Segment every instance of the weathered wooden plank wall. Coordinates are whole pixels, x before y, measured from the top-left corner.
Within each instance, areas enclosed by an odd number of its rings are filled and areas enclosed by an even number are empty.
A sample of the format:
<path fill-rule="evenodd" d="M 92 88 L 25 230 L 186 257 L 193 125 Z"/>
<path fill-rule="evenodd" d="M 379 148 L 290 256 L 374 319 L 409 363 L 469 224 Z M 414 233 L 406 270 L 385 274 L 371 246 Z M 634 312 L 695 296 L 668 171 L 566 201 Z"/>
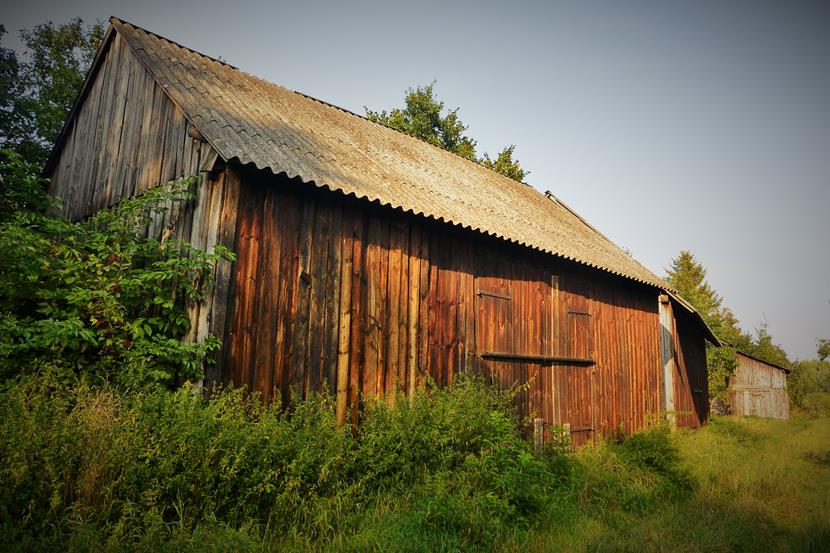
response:
<path fill-rule="evenodd" d="M 148 237 L 157 239 L 168 238 L 183 240 L 204 251 L 211 251 L 217 244 L 233 250 L 235 245 L 236 211 L 240 187 L 233 172 L 210 172 L 218 158 L 212 147 L 200 139 L 179 108 L 173 104 L 129 49 L 128 45 L 116 33 L 105 52 L 84 101 L 66 131 L 63 144 L 52 167 L 50 192 L 62 200 L 64 215 L 73 220 L 80 220 L 157 185 L 188 175 L 201 174 L 202 180 L 194 190 L 196 198 L 178 206 L 168 205 L 169 211 L 155 218 L 146 228 Z M 209 333 L 222 337 L 228 305 L 232 263 L 222 262 L 217 265 L 212 288 L 207 291 L 206 305 L 190 307 L 191 329 L 186 339 L 196 342 L 201 340 Z M 208 379 L 217 380 L 219 367 L 211 364 L 206 368 Z"/>
<path fill-rule="evenodd" d="M 261 392 L 266 400 L 302 398 L 310 391 L 327 389 L 336 396 L 337 411 L 342 420 L 356 416 L 357 398 L 410 393 L 427 375 L 440 385 L 448 384 L 461 370 L 481 374 L 502 387 L 529 383 L 517 398 L 520 414 L 542 416 L 549 424 L 568 424 L 577 444 L 600 434 L 631 432 L 645 424 L 647 416 L 662 411 L 656 290 L 517 247 L 326 192 L 318 192 L 289 179 L 246 171 L 235 179 L 241 181 L 236 246 L 238 257 L 232 293 L 234 303 L 225 351 L 226 374 L 236 383 Z"/>
<path fill-rule="evenodd" d="M 53 165 L 50 192 L 63 200 L 64 214 L 72 220 L 78 220 L 113 205 L 122 198 L 133 196 L 150 187 L 211 167 L 217 156 L 208 144 L 198 139 L 181 110 L 172 103 L 161 88 L 151 77 L 123 39 L 117 33 L 111 41 L 84 100 L 66 131 L 63 144 Z"/>
<path fill-rule="evenodd" d="M 674 309 L 675 319 L 674 345 L 676 364 L 676 371 L 674 380 L 676 419 L 678 426 L 697 428 L 703 424 L 708 418 L 709 407 L 708 394 L 708 381 L 706 369 L 706 353 L 705 344 L 696 333 L 697 322 L 684 310 L 678 307 Z"/>
<path fill-rule="evenodd" d="M 729 381 L 730 397 L 730 414 L 741 416 L 754 416 L 785 419 L 789 419 L 789 400 L 787 392 L 787 377 L 786 372 L 775 367 L 738 353 L 738 366 Z"/>

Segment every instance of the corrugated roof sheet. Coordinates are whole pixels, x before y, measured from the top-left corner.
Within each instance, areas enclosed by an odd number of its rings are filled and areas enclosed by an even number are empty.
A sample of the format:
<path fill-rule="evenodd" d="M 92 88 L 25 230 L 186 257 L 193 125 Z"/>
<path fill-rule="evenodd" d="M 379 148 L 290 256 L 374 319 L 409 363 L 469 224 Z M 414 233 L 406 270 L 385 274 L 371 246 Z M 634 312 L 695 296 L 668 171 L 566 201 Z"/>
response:
<path fill-rule="evenodd" d="M 760 358 L 750 354 L 744 352 L 739 350 L 735 350 L 737 354 L 748 358 L 756 361 L 762 363 L 769 365 L 775 368 L 783 371 L 790 375 L 791 369 L 781 365 Z"/>
<path fill-rule="evenodd" d="M 112 24 L 185 114 L 225 160 L 300 178 L 307 183 L 491 235 L 664 289 L 666 284 L 559 201 L 464 158 L 350 112 L 255 77 L 113 17 Z"/>

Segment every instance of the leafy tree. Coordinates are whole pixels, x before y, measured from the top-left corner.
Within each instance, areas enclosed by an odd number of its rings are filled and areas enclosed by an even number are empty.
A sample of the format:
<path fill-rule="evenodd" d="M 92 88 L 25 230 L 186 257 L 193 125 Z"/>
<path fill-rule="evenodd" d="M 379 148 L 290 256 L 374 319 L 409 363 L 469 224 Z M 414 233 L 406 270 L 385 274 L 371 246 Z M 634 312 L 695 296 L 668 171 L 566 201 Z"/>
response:
<path fill-rule="evenodd" d="M 830 416 L 830 361 L 826 361 L 827 353 L 826 349 L 830 344 L 830 340 L 823 339 L 817 341 L 817 353 L 818 359 L 808 360 L 800 360 L 792 364 L 792 371 L 787 378 L 787 387 L 791 405 L 804 410 L 808 415 L 819 416 Z"/>
<path fill-rule="evenodd" d="M 486 152 L 481 161 L 483 165 L 516 181 L 523 182 L 528 172 L 522 169 L 518 161 L 513 159 L 513 155 L 515 148 L 514 144 L 506 147 L 492 160 Z"/>
<path fill-rule="evenodd" d="M 45 373 L 70 381 L 77 378 L 95 382 L 110 382 L 124 389 L 164 383 L 172 385 L 202 377 L 202 364 L 209 352 L 219 347 L 219 341 L 211 336 L 199 344 L 182 342 L 190 326 L 187 308 L 202 300 L 217 260 L 231 258 L 229 251 L 220 248 L 210 255 L 173 240 L 156 241 L 143 238 L 143 227 L 172 204 L 190 199 L 194 179 L 186 179 L 148 190 L 143 196 L 123 202 L 78 224 L 47 215 L 42 210 L 51 204 L 40 179 L 34 176 L 32 164 L 27 164 L 14 152 L 0 149 L 0 249 L 4 257 L 0 267 L 0 379 L 14 379 L 21 374 Z"/>
<path fill-rule="evenodd" d="M 817 359 L 801 360 L 793 364 L 792 371 L 787 378 L 788 393 L 792 406 L 804 409 L 810 403 L 810 399 L 816 399 L 820 394 L 830 398 L 830 362 Z"/>
<path fill-rule="evenodd" d="M 728 380 L 737 365 L 736 351 L 741 351 L 772 363 L 788 367 L 792 365 L 785 351 L 773 342 L 766 321 L 762 322 L 755 335 L 745 333 L 731 310 L 723 305 L 723 300 L 706 280 L 706 271 L 702 264 L 698 262 L 690 251 L 684 250 L 675 258 L 667 272 L 666 281 L 672 286 L 697 310 L 716 336 L 725 345 L 719 349 L 707 344 L 707 362 L 710 395 L 716 399 L 725 400 L 728 389 Z"/>
<path fill-rule="evenodd" d="M 21 133 L 16 127 L 19 122 L 17 113 L 15 109 L 18 100 L 22 95 L 22 86 L 20 77 L 21 69 L 16 53 L 11 49 L 0 47 L 0 146 L 9 141 L 10 137 L 17 136 Z M 0 44 L 7 32 L 4 26 L 0 23 Z"/>
<path fill-rule="evenodd" d="M 21 213 L 30 212 L 42 213 L 52 206 L 55 200 L 46 193 L 46 180 L 35 176 L 37 169 L 33 164 L 22 161 L 17 153 L 0 149 L 0 223 L 10 221 L 20 216 Z"/>
<path fill-rule="evenodd" d="M 21 32 L 21 38 L 26 49 L 25 59 L 19 59 L 11 49 L 0 48 L 0 147 L 17 151 L 25 160 L 40 165 L 45 162 L 79 91 L 103 36 L 104 26 L 100 21 L 86 26 L 80 17 L 59 25 L 49 22 Z M 5 33 L 5 28 L 1 28 L 0 40 Z"/>
<path fill-rule="evenodd" d="M 768 333 L 768 325 L 765 320 L 756 331 L 756 333 L 749 347 L 743 351 L 768 362 L 786 367 L 790 367 L 791 363 L 785 351 L 779 345 L 774 344 L 772 336 Z"/>
<path fill-rule="evenodd" d="M 474 161 L 521 183 L 529 173 L 521 168 L 520 163 L 513 158 L 515 145 L 505 147 L 493 160 L 487 153 L 480 159 L 476 152 L 476 141 L 464 134 L 468 127 L 459 119 L 459 108 L 445 111 L 445 103 L 434 96 L 434 83 L 407 89 L 404 101 L 406 107 L 377 112 L 364 108 L 367 116 L 370 120 L 383 124 Z"/>
<path fill-rule="evenodd" d="M 370 120 L 387 125 L 405 133 L 458 154 L 465 158 L 475 160 L 475 141 L 463 134 L 467 127 L 460 120 L 457 108 L 444 114 L 445 102 L 436 99 L 434 95 L 434 83 L 430 85 L 407 90 L 405 98 L 406 108 L 394 108 L 389 112 L 385 111 L 377 112 L 366 109 L 366 115 Z"/>

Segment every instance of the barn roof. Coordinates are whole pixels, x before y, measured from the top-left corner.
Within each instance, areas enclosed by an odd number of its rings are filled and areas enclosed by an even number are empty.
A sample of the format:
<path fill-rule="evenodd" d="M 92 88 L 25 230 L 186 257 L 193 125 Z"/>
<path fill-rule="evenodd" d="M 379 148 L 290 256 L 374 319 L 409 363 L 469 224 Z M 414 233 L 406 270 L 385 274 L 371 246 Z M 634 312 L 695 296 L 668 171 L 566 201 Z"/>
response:
<path fill-rule="evenodd" d="M 769 365 L 784 372 L 788 374 L 791 373 L 791 369 L 783 366 L 760 358 L 736 349 L 737 354 L 767 365 Z"/>
<path fill-rule="evenodd" d="M 258 78 L 113 17 L 111 23 L 159 83 L 224 160 L 296 177 L 310 184 L 487 234 L 662 288 L 667 285 L 557 199 L 457 155 L 340 108 Z"/>
<path fill-rule="evenodd" d="M 299 179 L 308 184 L 500 238 L 672 292 L 665 281 L 649 271 L 552 194 L 545 194 L 457 155 L 346 110 L 258 78 L 236 68 L 116 18 L 111 18 L 111 28 L 103 45 L 116 30 L 175 104 L 224 160 Z M 712 332 L 704 325 L 707 335 L 713 340 Z M 700 318 L 687 304 L 683 305 Z"/>

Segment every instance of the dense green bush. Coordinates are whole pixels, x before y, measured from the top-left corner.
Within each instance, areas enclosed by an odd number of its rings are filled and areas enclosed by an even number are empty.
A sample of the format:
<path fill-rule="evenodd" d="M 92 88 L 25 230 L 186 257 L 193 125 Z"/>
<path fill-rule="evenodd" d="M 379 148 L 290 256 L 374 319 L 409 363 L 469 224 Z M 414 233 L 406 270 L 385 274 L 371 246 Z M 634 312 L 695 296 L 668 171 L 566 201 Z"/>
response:
<path fill-rule="evenodd" d="M 813 360 L 802 360 L 793 364 L 792 371 L 787 377 L 787 386 L 792 410 L 800 409 L 809 416 L 830 416 L 830 410 L 822 408 L 822 404 L 826 405 L 827 400 L 821 398 L 830 396 L 830 361 L 817 359 Z"/>
<path fill-rule="evenodd" d="M 412 401 L 399 401 L 393 406 L 378 402 L 370 405 L 357 435 L 337 427 L 331 399 L 314 395 L 288 413 L 278 405 L 264 406 L 257 396 L 246 396 L 238 389 L 219 390 L 207 401 L 186 387 L 172 393 L 164 390 L 144 391 L 126 396 L 83 385 L 67 391 L 60 382 L 41 377 L 28 379 L 0 395 L 0 481 L 0 515 L 5 543 L 31 543 L 36 536 L 50 544 L 92 530 L 104 541 L 132 545 L 173 527 L 191 534 L 204 525 L 220 522 L 234 528 L 252 525 L 280 534 L 300 533 L 316 539 L 330 537 L 340 529 L 341 514 L 374 506 L 384 497 L 411 496 L 413 512 L 425 529 L 457 536 L 468 544 L 487 544 L 506 529 L 525 526 L 545 508 L 548 494 L 563 481 L 562 464 L 551 457 L 534 455 L 509 412 L 503 410 L 504 397 L 475 380 L 461 379 L 448 389 L 418 392 Z"/>
<path fill-rule="evenodd" d="M 826 392 L 812 392 L 804 395 L 801 403 L 801 407 L 805 414 L 811 417 L 830 417 L 830 393 Z"/>
<path fill-rule="evenodd" d="M 205 287 L 209 284 L 215 262 L 232 255 L 221 247 L 209 254 L 174 240 L 149 240 L 144 237 L 146 225 L 172 205 L 190 198 L 195 179 L 185 179 L 160 186 L 77 224 L 44 212 L 51 204 L 40 179 L 34 177 L 31 169 L 11 152 L 0 152 L 0 253 L 0 379 L 10 379 L 19 374 L 46 371 L 71 379 L 78 378 L 116 383 L 122 388 L 138 388 L 155 383 L 174 384 L 201 377 L 203 359 L 220 344 L 212 336 L 197 345 L 181 341 L 189 329 L 188 306 L 202 300 Z"/>
<path fill-rule="evenodd" d="M 237 389 L 219 389 L 208 401 L 187 386 L 176 391 L 148 390 L 126 395 L 84 384 L 68 390 L 61 381 L 42 376 L 26 378 L 0 395 L 0 511 L 2 542 L 22 548 L 48 548 L 67 541 L 152 549 L 171 540 L 196 540 L 205 533 L 227 533 L 228 540 L 261 545 L 266 536 L 282 536 L 300 543 L 335 540 L 359 533 L 364 516 L 391 510 L 377 528 L 383 541 L 393 535 L 410 537 L 426 548 L 485 549 L 501 537 L 534 525 L 548 510 L 586 503 L 586 508 L 643 508 L 691 486 L 664 429 L 641 433 L 621 445 L 606 444 L 567 457 L 552 451 L 535 455 L 505 403 L 510 399 L 474 379 L 461 379 L 444 390 L 420 390 L 411 401 L 370 402 L 358 433 L 337 427 L 331 398 L 313 395 L 288 412 Z"/>

